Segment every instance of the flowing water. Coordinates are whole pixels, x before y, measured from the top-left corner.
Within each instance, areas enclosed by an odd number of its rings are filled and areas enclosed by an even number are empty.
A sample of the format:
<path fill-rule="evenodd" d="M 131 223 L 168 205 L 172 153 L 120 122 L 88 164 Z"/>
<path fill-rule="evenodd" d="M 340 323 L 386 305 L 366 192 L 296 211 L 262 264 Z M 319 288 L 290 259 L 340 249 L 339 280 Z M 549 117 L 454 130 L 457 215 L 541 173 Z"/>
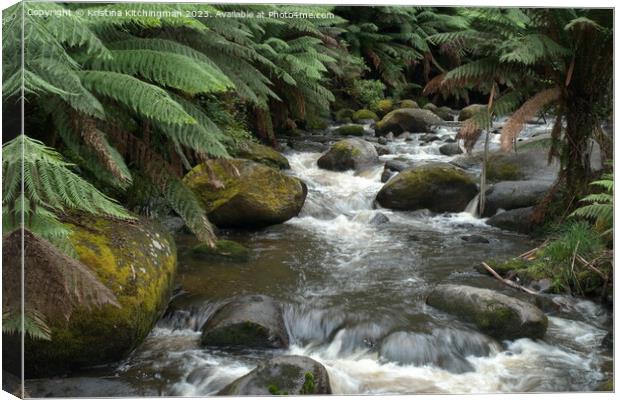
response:
<path fill-rule="evenodd" d="M 610 315 L 597 304 L 564 296 L 553 297 L 558 309 L 549 315 L 549 328 L 544 340 L 522 339 L 500 343 L 478 332 L 456 318 L 425 305 L 425 297 L 434 284 L 448 282 L 492 288 L 512 295 L 521 296 L 473 268 L 483 259 L 507 259 L 535 246 L 527 237 L 492 228 L 467 212 L 433 215 L 427 212 L 397 212 L 374 208 L 373 200 L 381 186 L 382 165 L 361 174 L 324 171 L 315 166 L 320 153 L 287 153 L 292 168 L 289 173 L 305 180 L 309 193 L 301 214 L 286 223 L 253 232 L 224 232 L 224 236 L 240 242 L 254 251 L 249 263 L 206 262 L 190 257 L 187 249 L 196 243 L 190 235 L 177 237 L 180 262 L 178 280 L 183 290 L 143 344 L 118 366 L 92 371 L 91 376 L 107 376 L 111 379 L 89 391 L 84 379 L 71 394 L 112 395 L 119 381 L 135 394 L 183 396 L 213 395 L 229 383 L 252 370 L 261 361 L 282 353 L 310 356 L 326 366 L 335 394 L 461 393 L 592 390 L 607 376 L 611 354 L 600 345 L 610 326 Z M 236 294 L 266 294 L 282 302 L 291 344 L 288 350 L 227 351 L 199 347 L 200 327 L 219 305 Z M 389 146 L 393 154 L 381 159 L 401 159 L 419 163 L 451 159 L 438 153 L 438 144 L 423 145 L 416 141 L 394 140 Z M 486 237 L 490 243 L 467 243 L 460 237 L 474 234 Z M 372 219 L 381 212 L 390 222 L 376 225 Z M 445 127 L 440 135 L 455 135 L 455 128 Z"/>

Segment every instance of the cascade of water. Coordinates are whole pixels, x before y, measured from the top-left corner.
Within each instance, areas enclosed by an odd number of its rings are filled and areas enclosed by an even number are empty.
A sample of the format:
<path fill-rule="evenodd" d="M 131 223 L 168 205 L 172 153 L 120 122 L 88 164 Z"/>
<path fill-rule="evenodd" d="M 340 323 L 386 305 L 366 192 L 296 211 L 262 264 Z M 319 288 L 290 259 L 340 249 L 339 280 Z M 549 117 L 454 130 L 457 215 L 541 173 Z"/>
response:
<path fill-rule="evenodd" d="M 480 194 L 477 194 L 468 204 L 463 212 L 471 214 L 474 218 L 479 216 L 478 210 L 479 198 Z"/>

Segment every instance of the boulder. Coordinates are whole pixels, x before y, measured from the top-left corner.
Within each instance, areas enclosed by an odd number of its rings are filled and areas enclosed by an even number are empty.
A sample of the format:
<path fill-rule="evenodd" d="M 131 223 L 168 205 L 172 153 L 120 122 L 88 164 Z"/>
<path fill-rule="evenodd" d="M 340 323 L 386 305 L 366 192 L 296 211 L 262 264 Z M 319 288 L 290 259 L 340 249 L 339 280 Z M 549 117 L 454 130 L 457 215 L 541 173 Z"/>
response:
<path fill-rule="evenodd" d="M 459 212 L 464 210 L 470 201 L 477 193 L 477 187 L 470 177 L 460 170 L 448 164 L 428 164 L 417 167 L 412 167 L 402 171 L 383 186 L 377 195 L 376 200 L 382 207 L 399 210 L 409 210 L 428 209 L 434 212 Z"/>
<path fill-rule="evenodd" d="M 446 121 L 452 121 L 454 120 L 453 111 L 448 107 L 440 107 L 433 110 L 433 114 L 434 113 L 443 120 Z"/>
<path fill-rule="evenodd" d="M 442 284 L 433 289 L 426 300 L 427 304 L 443 311 L 454 315 L 465 321 L 473 323 L 483 332 L 500 340 L 513 340 L 524 337 L 535 339 L 542 338 L 545 334 L 548 323 L 547 317 L 542 311 L 532 304 L 500 293 L 492 290 L 460 285 Z"/>
<path fill-rule="evenodd" d="M 392 172 L 394 171 L 388 169 L 384 169 L 380 178 L 380 180 L 382 183 L 386 183 L 394 174 L 395 176 L 395 172 Z"/>
<path fill-rule="evenodd" d="M 288 160 L 282 154 L 270 147 L 250 141 L 246 141 L 238 146 L 236 150 L 232 152 L 234 156 L 238 158 L 251 160 L 277 169 L 289 169 L 290 167 Z"/>
<path fill-rule="evenodd" d="M 102 288 L 84 295 L 91 299 L 103 296 L 103 291 L 111 292 L 115 299 L 115 303 L 105 303 L 98 307 L 86 307 L 80 302 L 59 293 L 57 315 L 46 311 L 47 324 L 51 331 L 51 340 L 33 340 L 28 336 L 25 342 L 24 360 L 26 377 L 48 376 L 60 374 L 96 365 L 118 361 L 124 357 L 142 342 L 166 308 L 172 290 L 177 260 L 176 246 L 170 234 L 159 226 L 142 218 L 130 222 L 79 214 L 66 217 L 64 222 L 72 231 L 69 239 L 76 253 L 76 258 L 94 277 L 94 282 Z M 63 256 L 51 245 L 48 251 L 29 252 L 33 259 L 26 259 L 26 271 L 35 271 L 36 267 L 28 268 L 28 262 L 36 262 L 50 265 L 55 261 L 45 261 L 46 257 L 57 259 Z M 71 274 L 70 279 L 75 279 L 75 290 L 83 293 L 91 287 Z M 60 313 L 69 307 L 73 309 L 68 319 Z M 36 295 L 31 292 L 29 302 L 36 302 Z M 45 278 L 51 280 L 55 278 L 50 275 Z M 5 342 L 5 350 L 11 347 Z M 73 272 L 77 269 L 67 265 Z M 71 306 L 66 303 L 76 301 Z"/>
<path fill-rule="evenodd" d="M 431 142 L 435 141 L 440 140 L 440 137 L 438 135 L 432 134 L 423 134 L 425 135 L 421 135 L 419 139 L 422 141 L 427 142 Z"/>
<path fill-rule="evenodd" d="M 530 221 L 534 208 L 532 207 L 526 207 L 524 208 L 519 208 L 499 213 L 490 218 L 486 222 L 487 224 L 501 229 L 527 234 L 531 232 L 532 226 Z"/>
<path fill-rule="evenodd" d="M 307 193 L 307 186 L 297 178 L 286 175 L 274 169 L 252 161 L 236 159 L 213 159 L 195 167 L 184 177 L 184 181 L 204 203 L 210 221 L 220 227 L 263 226 L 281 223 L 298 215 L 304 203 Z"/>
<path fill-rule="evenodd" d="M 378 122 L 375 130 L 378 135 L 382 136 L 392 132 L 395 134 L 399 134 L 403 132 L 420 133 L 431 131 L 431 126 L 441 123 L 441 119 L 430 111 L 416 108 L 404 108 L 395 110 L 389 113 Z"/>
<path fill-rule="evenodd" d="M 400 101 L 399 106 L 401 108 L 419 108 L 419 106 L 417 102 L 413 100 L 407 99 L 405 99 Z"/>
<path fill-rule="evenodd" d="M 388 99 L 384 99 L 376 102 L 371 106 L 372 111 L 376 112 L 379 116 L 383 116 L 392 110 L 393 110 L 394 106 L 392 100 Z"/>
<path fill-rule="evenodd" d="M 192 254 L 201 258 L 208 259 L 218 259 L 243 262 L 249 260 L 250 256 L 250 250 L 244 246 L 236 242 L 228 240 L 216 240 L 215 247 L 211 247 L 206 244 L 202 243 L 195 246 L 191 249 Z"/>
<path fill-rule="evenodd" d="M 370 110 L 366 109 L 361 109 L 352 114 L 352 119 L 355 123 L 356 122 L 368 120 L 378 121 L 380 119 L 379 118 L 376 113 Z"/>
<path fill-rule="evenodd" d="M 463 152 L 461 148 L 458 144 L 458 143 L 453 142 L 455 143 L 447 143 L 440 146 L 439 149 L 440 153 L 447 156 L 451 156 L 456 155 L 464 153 Z"/>
<path fill-rule="evenodd" d="M 378 144 L 374 146 L 379 156 L 392 154 L 391 153 L 391 150 L 386 146 Z"/>
<path fill-rule="evenodd" d="M 385 164 L 385 169 L 388 169 L 394 171 L 400 172 L 412 166 L 408 163 L 403 161 L 395 160 L 387 160 Z"/>
<path fill-rule="evenodd" d="M 370 143 L 361 139 L 352 138 L 339 141 L 332 145 L 330 149 L 324 155 L 319 158 L 317 163 L 320 168 L 334 171 L 357 170 L 361 170 L 379 162 L 378 154 L 374 146 Z"/>
<path fill-rule="evenodd" d="M 480 104 L 473 104 L 463 108 L 460 112 L 458 117 L 458 121 L 464 121 L 470 118 L 483 109 L 487 107 L 486 105 Z"/>
<path fill-rule="evenodd" d="M 355 111 L 349 108 L 344 108 L 335 112 L 334 117 L 335 115 L 335 121 L 340 123 L 345 122 L 351 122 L 354 112 Z"/>
<path fill-rule="evenodd" d="M 363 136 L 364 134 L 364 128 L 362 125 L 356 124 L 349 124 L 338 127 L 334 131 L 334 133 L 338 135 L 351 136 Z"/>
<path fill-rule="evenodd" d="M 255 348 L 288 348 L 289 339 L 283 318 L 281 305 L 268 296 L 260 295 L 246 295 L 234 299 L 217 310 L 206 322 L 202 327 L 201 344 L 205 346 L 239 346 Z"/>
<path fill-rule="evenodd" d="M 553 184 L 551 181 L 535 181 L 506 181 L 497 183 L 487 190 L 486 195 L 486 203 L 483 217 L 493 216 L 499 209 L 508 210 L 519 208 L 534 206 L 541 200 Z"/>
<path fill-rule="evenodd" d="M 234 381 L 220 391 L 217 395 L 238 396 L 250 395 L 255 396 L 284 395 L 323 395 L 332 393 L 329 376 L 324 366 L 308 357 L 300 356 L 279 356 L 263 363 L 246 375 Z"/>

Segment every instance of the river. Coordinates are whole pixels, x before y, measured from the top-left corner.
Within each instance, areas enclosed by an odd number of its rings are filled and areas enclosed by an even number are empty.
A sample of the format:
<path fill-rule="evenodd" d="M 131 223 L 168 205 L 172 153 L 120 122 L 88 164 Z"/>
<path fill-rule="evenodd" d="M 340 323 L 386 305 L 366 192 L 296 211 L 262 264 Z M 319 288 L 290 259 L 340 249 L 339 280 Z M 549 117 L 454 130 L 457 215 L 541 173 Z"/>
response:
<path fill-rule="evenodd" d="M 34 394 L 98 396 L 131 395 L 203 396 L 216 394 L 224 386 L 253 369 L 260 361 L 281 353 L 310 356 L 326 366 L 335 394 L 378 394 L 590 391 L 607 377 L 611 353 L 600 345 L 611 324 L 611 314 L 598 304 L 565 296 L 552 296 L 559 309 L 549 315 L 549 329 L 544 339 L 497 342 L 451 316 L 425 305 L 425 296 L 437 283 L 455 283 L 492 288 L 511 295 L 522 296 L 474 269 L 482 260 L 511 258 L 535 246 L 528 237 L 494 228 L 467 212 L 433 215 L 426 212 L 396 212 L 372 207 L 374 198 L 381 186 L 382 165 L 362 173 L 324 171 L 315 166 L 320 153 L 287 151 L 291 174 L 301 178 L 308 185 L 308 195 L 301 214 L 285 223 L 257 231 L 224 231 L 222 236 L 242 243 L 253 251 L 249 263 L 202 261 L 191 256 L 188 249 L 197 242 L 190 235 L 178 235 L 179 263 L 178 282 L 184 290 L 173 299 L 171 308 L 159 322 L 142 345 L 118 365 L 96 368 L 70 380 L 33 381 Z M 266 294 L 284 303 L 286 325 L 292 340 L 289 350 L 237 350 L 233 352 L 199 347 L 200 327 L 224 300 L 241 294 Z M 393 154 L 380 157 L 385 160 L 394 158 L 416 162 L 449 161 L 452 157 L 440 155 L 437 142 L 422 146 L 417 140 L 395 140 L 388 145 Z M 468 243 L 461 236 L 476 234 L 487 238 L 490 243 Z M 390 220 L 380 225 L 370 222 L 380 212 Z M 454 137 L 457 128 L 446 126 L 438 134 Z"/>

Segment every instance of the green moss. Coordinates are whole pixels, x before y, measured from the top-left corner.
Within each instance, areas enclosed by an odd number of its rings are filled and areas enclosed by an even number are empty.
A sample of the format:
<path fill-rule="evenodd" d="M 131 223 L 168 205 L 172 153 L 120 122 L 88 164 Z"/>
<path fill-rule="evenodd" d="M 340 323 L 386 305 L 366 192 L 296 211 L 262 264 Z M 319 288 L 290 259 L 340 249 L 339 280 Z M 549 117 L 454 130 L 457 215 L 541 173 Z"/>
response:
<path fill-rule="evenodd" d="M 487 179 L 490 181 L 509 181 L 520 180 L 524 176 L 519 165 L 514 161 L 497 156 L 495 157 L 490 157 L 487 168 Z"/>
<path fill-rule="evenodd" d="M 438 107 L 432 103 L 429 102 L 423 106 L 423 109 L 431 111 L 433 111 L 433 112 L 438 109 Z"/>
<path fill-rule="evenodd" d="M 312 130 L 325 130 L 329 126 L 329 122 L 326 119 L 314 117 L 315 118 L 309 118 L 306 123 L 306 128 Z"/>
<path fill-rule="evenodd" d="M 372 111 L 376 112 L 378 115 L 382 116 L 393 110 L 394 106 L 392 100 L 388 99 L 384 99 L 376 102 L 370 107 Z"/>
<path fill-rule="evenodd" d="M 363 136 L 364 132 L 364 129 L 362 125 L 352 124 L 348 124 L 350 125 L 344 125 L 337 128 L 334 132 L 337 134 L 342 135 L 359 136 Z"/>
<path fill-rule="evenodd" d="M 462 109 L 459 114 L 458 119 L 458 121 L 464 121 L 470 118 L 480 111 L 487 106 L 485 105 L 477 104 L 473 104 Z"/>
<path fill-rule="evenodd" d="M 247 248 L 236 242 L 228 240 L 218 240 L 215 247 L 212 248 L 205 244 L 200 244 L 192 248 L 192 253 L 204 257 L 222 258 L 233 261 L 248 261 L 250 257 L 250 250 Z"/>
<path fill-rule="evenodd" d="M 354 112 L 354 110 L 348 108 L 344 108 L 335 112 L 335 121 L 338 122 L 350 122 L 352 119 Z"/>
<path fill-rule="evenodd" d="M 312 372 L 306 372 L 304 376 L 304 382 L 300 391 L 300 394 L 314 394 L 315 392 L 315 380 L 314 376 Z"/>
<path fill-rule="evenodd" d="M 419 107 L 416 101 L 408 99 L 406 99 L 400 101 L 399 106 L 401 108 L 419 108 Z"/>
<path fill-rule="evenodd" d="M 609 392 L 613 392 L 614 390 L 614 383 L 613 379 L 608 379 L 600 384 L 595 390 L 598 391 Z"/>
<path fill-rule="evenodd" d="M 502 276 L 506 276 L 509 272 L 522 270 L 528 268 L 529 264 L 528 261 L 518 257 L 502 262 L 494 260 L 487 261 L 490 267 L 494 269 L 498 274 Z M 489 272 L 485 269 L 481 267 L 480 271 Z"/>
<path fill-rule="evenodd" d="M 353 114 L 352 119 L 352 120 L 357 122 L 363 120 L 372 120 L 376 121 L 380 120 L 376 113 L 370 110 L 366 109 L 360 109 Z"/>
<path fill-rule="evenodd" d="M 282 154 L 270 147 L 250 141 L 240 144 L 236 150 L 232 154 L 238 158 L 247 159 L 278 169 L 289 169 L 290 167 L 288 160 Z"/>
<path fill-rule="evenodd" d="M 49 321 L 52 332 L 52 341 L 26 341 L 25 354 L 27 374 L 33 376 L 54 374 L 81 367 L 106 363 L 119 360 L 139 344 L 150 331 L 167 304 L 176 270 L 176 248 L 170 235 L 148 223 L 129 223 L 85 216 L 79 216 L 79 224 L 72 223 L 73 233 L 70 239 L 78 255 L 78 259 L 90 268 L 104 285 L 113 291 L 121 307 L 106 305 L 100 308 L 88 309 L 81 307 L 74 312 L 68 322 L 60 316 Z"/>

